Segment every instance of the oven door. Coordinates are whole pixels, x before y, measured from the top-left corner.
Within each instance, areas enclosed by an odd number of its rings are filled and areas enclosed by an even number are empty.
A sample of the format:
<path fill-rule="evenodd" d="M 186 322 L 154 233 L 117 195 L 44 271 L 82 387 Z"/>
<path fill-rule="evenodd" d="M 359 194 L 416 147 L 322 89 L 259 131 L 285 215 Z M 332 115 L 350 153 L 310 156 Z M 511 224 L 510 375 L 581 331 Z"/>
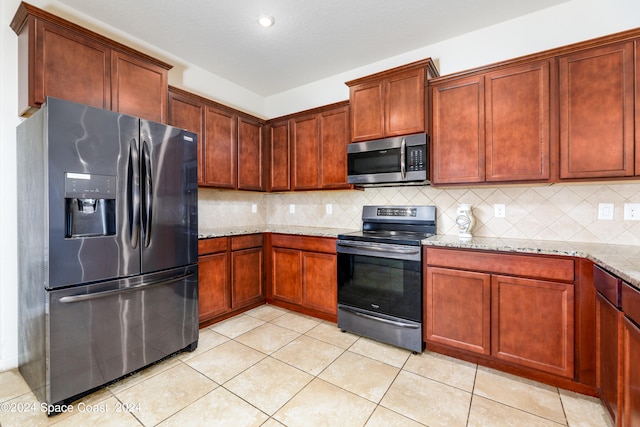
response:
<path fill-rule="evenodd" d="M 363 309 L 373 313 L 378 313 L 422 323 L 422 287 L 421 246 L 393 245 L 367 242 L 338 240 L 337 244 L 338 270 L 338 304 Z"/>

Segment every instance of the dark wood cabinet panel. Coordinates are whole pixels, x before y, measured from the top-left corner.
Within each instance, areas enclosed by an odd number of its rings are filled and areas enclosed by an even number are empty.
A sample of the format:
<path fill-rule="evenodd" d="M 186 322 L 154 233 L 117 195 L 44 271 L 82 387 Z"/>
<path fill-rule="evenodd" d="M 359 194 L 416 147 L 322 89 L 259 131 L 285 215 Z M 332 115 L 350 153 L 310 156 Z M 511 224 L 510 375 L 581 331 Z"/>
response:
<path fill-rule="evenodd" d="M 384 93 L 382 81 L 377 81 L 360 84 L 350 87 L 351 125 L 351 140 L 354 142 L 376 139 L 384 138 Z"/>
<path fill-rule="evenodd" d="M 173 126 L 185 129 L 196 134 L 198 139 L 198 185 L 204 185 L 205 156 L 204 131 L 204 104 L 193 97 L 183 95 L 177 92 L 174 88 L 169 88 L 168 111 L 169 114 L 168 123 Z"/>
<path fill-rule="evenodd" d="M 488 74 L 485 79 L 486 89 L 486 110 L 485 114 L 486 124 L 486 180 L 499 182 L 509 181 L 548 180 L 550 176 L 550 106 L 549 99 L 550 65 L 549 60 L 506 69 Z"/>
<path fill-rule="evenodd" d="M 112 55 L 112 110 L 157 122 L 167 123 L 167 71 L 161 67 L 151 64 L 133 56 L 122 52 L 114 51 Z"/>
<path fill-rule="evenodd" d="M 206 185 L 221 188 L 236 188 L 237 178 L 237 116 L 230 112 L 219 108 L 206 105 L 205 114 L 205 171 L 204 175 Z"/>
<path fill-rule="evenodd" d="M 432 97 L 432 168 L 432 184 L 477 183 L 485 181 L 485 123 L 484 108 L 485 92 L 483 75 L 462 79 L 436 86 L 431 89 Z"/>
<path fill-rule="evenodd" d="M 499 359 L 570 378 L 574 378 L 574 291 L 573 284 L 568 284 L 496 275 L 492 275 L 492 354 Z"/>
<path fill-rule="evenodd" d="M 199 298 L 199 321 L 201 323 L 226 313 L 230 307 L 229 286 L 230 280 L 228 251 L 201 256 L 198 261 L 199 267 L 198 276 Z"/>
<path fill-rule="evenodd" d="M 238 117 L 238 152 L 237 169 L 238 171 L 237 188 L 241 190 L 265 191 L 264 172 L 264 146 L 262 130 L 262 123 L 242 117 Z"/>
<path fill-rule="evenodd" d="M 622 420 L 622 427 L 632 427 L 640 425 L 640 328 L 626 316 L 623 322 L 623 373 L 622 377 L 623 385 L 623 395 L 622 399 L 624 406 Z"/>
<path fill-rule="evenodd" d="M 320 129 L 319 141 L 321 152 L 320 188 L 326 189 L 337 188 L 348 188 L 347 175 L 347 158 L 346 154 L 349 141 L 349 107 L 341 107 L 320 114 Z"/>
<path fill-rule="evenodd" d="M 261 245 L 260 247 L 231 251 L 231 308 L 237 308 L 261 301 L 264 297 L 263 286 L 263 273 L 264 269 L 263 260 L 263 249 Z"/>
<path fill-rule="evenodd" d="M 318 189 L 319 185 L 319 165 L 320 161 L 319 142 L 319 119 L 317 115 L 291 119 L 290 126 L 293 164 L 291 173 L 292 179 L 292 190 L 298 190 Z"/>
<path fill-rule="evenodd" d="M 299 305 L 302 303 L 301 260 L 302 254 L 300 250 L 280 248 L 273 247 L 271 253 L 271 290 L 273 297 L 290 303 Z"/>
<path fill-rule="evenodd" d="M 620 419 L 621 413 L 622 383 L 620 376 L 622 349 L 622 322 L 623 316 L 622 312 L 598 292 L 596 296 L 596 385 L 598 393 L 608 410 L 616 426 Z"/>
<path fill-rule="evenodd" d="M 270 167 L 269 176 L 270 182 L 268 191 L 287 191 L 291 189 L 290 180 L 291 163 L 290 158 L 289 129 L 288 120 L 270 123 L 269 127 L 270 137 L 270 153 L 269 157 Z"/>
<path fill-rule="evenodd" d="M 384 122 L 385 126 L 385 136 L 398 136 L 421 132 L 425 132 L 425 69 L 421 67 L 417 69 L 391 76 L 385 80 L 385 102 L 384 106 L 385 118 Z"/>
<path fill-rule="evenodd" d="M 490 333 L 491 323 L 491 280 L 489 274 L 432 267 L 426 267 L 426 295 L 424 303 L 425 323 L 425 341 L 445 344 L 449 346 L 487 355 L 491 353 L 491 337 Z"/>
<path fill-rule="evenodd" d="M 111 49 L 103 44 L 51 23 L 39 20 L 34 23 L 34 51 L 30 54 L 29 62 L 34 64 L 26 70 L 20 70 L 24 75 L 28 75 L 29 80 L 28 101 L 19 100 L 22 109 L 33 107 L 37 108 L 46 101 L 46 96 L 50 96 L 73 101 L 109 110 L 111 106 Z"/>
<path fill-rule="evenodd" d="M 306 307 L 333 315 L 337 315 L 337 258 L 335 254 L 304 252 L 302 254 L 302 275 L 303 297 L 302 304 Z"/>
<path fill-rule="evenodd" d="M 632 41 L 589 49 L 559 57 L 560 151 L 560 178 L 602 178 L 634 176 L 634 45 Z"/>

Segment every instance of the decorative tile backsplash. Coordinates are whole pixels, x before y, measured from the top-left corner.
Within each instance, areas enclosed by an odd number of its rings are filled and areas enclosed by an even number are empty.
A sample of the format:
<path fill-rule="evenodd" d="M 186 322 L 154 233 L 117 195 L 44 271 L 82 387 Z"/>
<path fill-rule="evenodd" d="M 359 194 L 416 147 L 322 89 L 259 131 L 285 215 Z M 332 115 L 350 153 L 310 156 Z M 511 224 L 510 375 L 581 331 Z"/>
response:
<path fill-rule="evenodd" d="M 199 222 L 201 227 L 256 225 L 264 224 L 359 229 L 361 225 L 361 208 L 365 204 L 412 205 L 437 205 L 438 234 L 457 235 L 455 220 L 458 203 L 472 203 L 476 224 L 472 234 L 476 236 L 621 244 L 640 245 L 640 221 L 623 221 L 623 203 L 640 203 L 640 182 L 620 184 L 566 184 L 558 185 L 458 188 L 441 189 L 428 186 L 370 188 L 360 190 L 277 193 L 261 193 L 199 189 Z M 614 203 L 614 220 L 598 220 L 598 203 Z M 505 218 L 494 218 L 494 204 L 504 204 L 506 208 Z M 332 214 L 326 214 L 326 204 L 332 204 Z M 255 203 L 257 212 L 251 213 Z M 292 205 L 295 213 L 289 213 Z"/>

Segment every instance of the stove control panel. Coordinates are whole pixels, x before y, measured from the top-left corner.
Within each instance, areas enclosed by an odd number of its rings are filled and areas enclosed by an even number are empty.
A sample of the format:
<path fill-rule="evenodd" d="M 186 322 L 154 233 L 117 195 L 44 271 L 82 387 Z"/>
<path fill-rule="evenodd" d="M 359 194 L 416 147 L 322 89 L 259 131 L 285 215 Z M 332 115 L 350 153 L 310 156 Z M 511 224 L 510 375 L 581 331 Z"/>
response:
<path fill-rule="evenodd" d="M 400 208 L 396 207 L 378 207 L 376 214 L 378 216 L 383 216 L 406 217 L 417 217 L 417 209 L 414 207 L 404 207 Z"/>

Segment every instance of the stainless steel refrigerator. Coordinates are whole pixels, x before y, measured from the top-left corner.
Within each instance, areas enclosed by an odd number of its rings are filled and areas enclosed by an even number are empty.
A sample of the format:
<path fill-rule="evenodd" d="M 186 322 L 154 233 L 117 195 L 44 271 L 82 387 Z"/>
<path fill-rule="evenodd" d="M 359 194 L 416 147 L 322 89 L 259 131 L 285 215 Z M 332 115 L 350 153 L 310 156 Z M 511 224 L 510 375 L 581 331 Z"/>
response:
<path fill-rule="evenodd" d="M 19 291 L 19 370 L 40 401 L 52 405 L 67 403 L 84 394 L 179 351 L 196 349 L 198 337 L 197 243 L 197 167 L 196 136 L 186 131 L 130 116 L 49 97 L 43 108 L 17 127 Z"/>

